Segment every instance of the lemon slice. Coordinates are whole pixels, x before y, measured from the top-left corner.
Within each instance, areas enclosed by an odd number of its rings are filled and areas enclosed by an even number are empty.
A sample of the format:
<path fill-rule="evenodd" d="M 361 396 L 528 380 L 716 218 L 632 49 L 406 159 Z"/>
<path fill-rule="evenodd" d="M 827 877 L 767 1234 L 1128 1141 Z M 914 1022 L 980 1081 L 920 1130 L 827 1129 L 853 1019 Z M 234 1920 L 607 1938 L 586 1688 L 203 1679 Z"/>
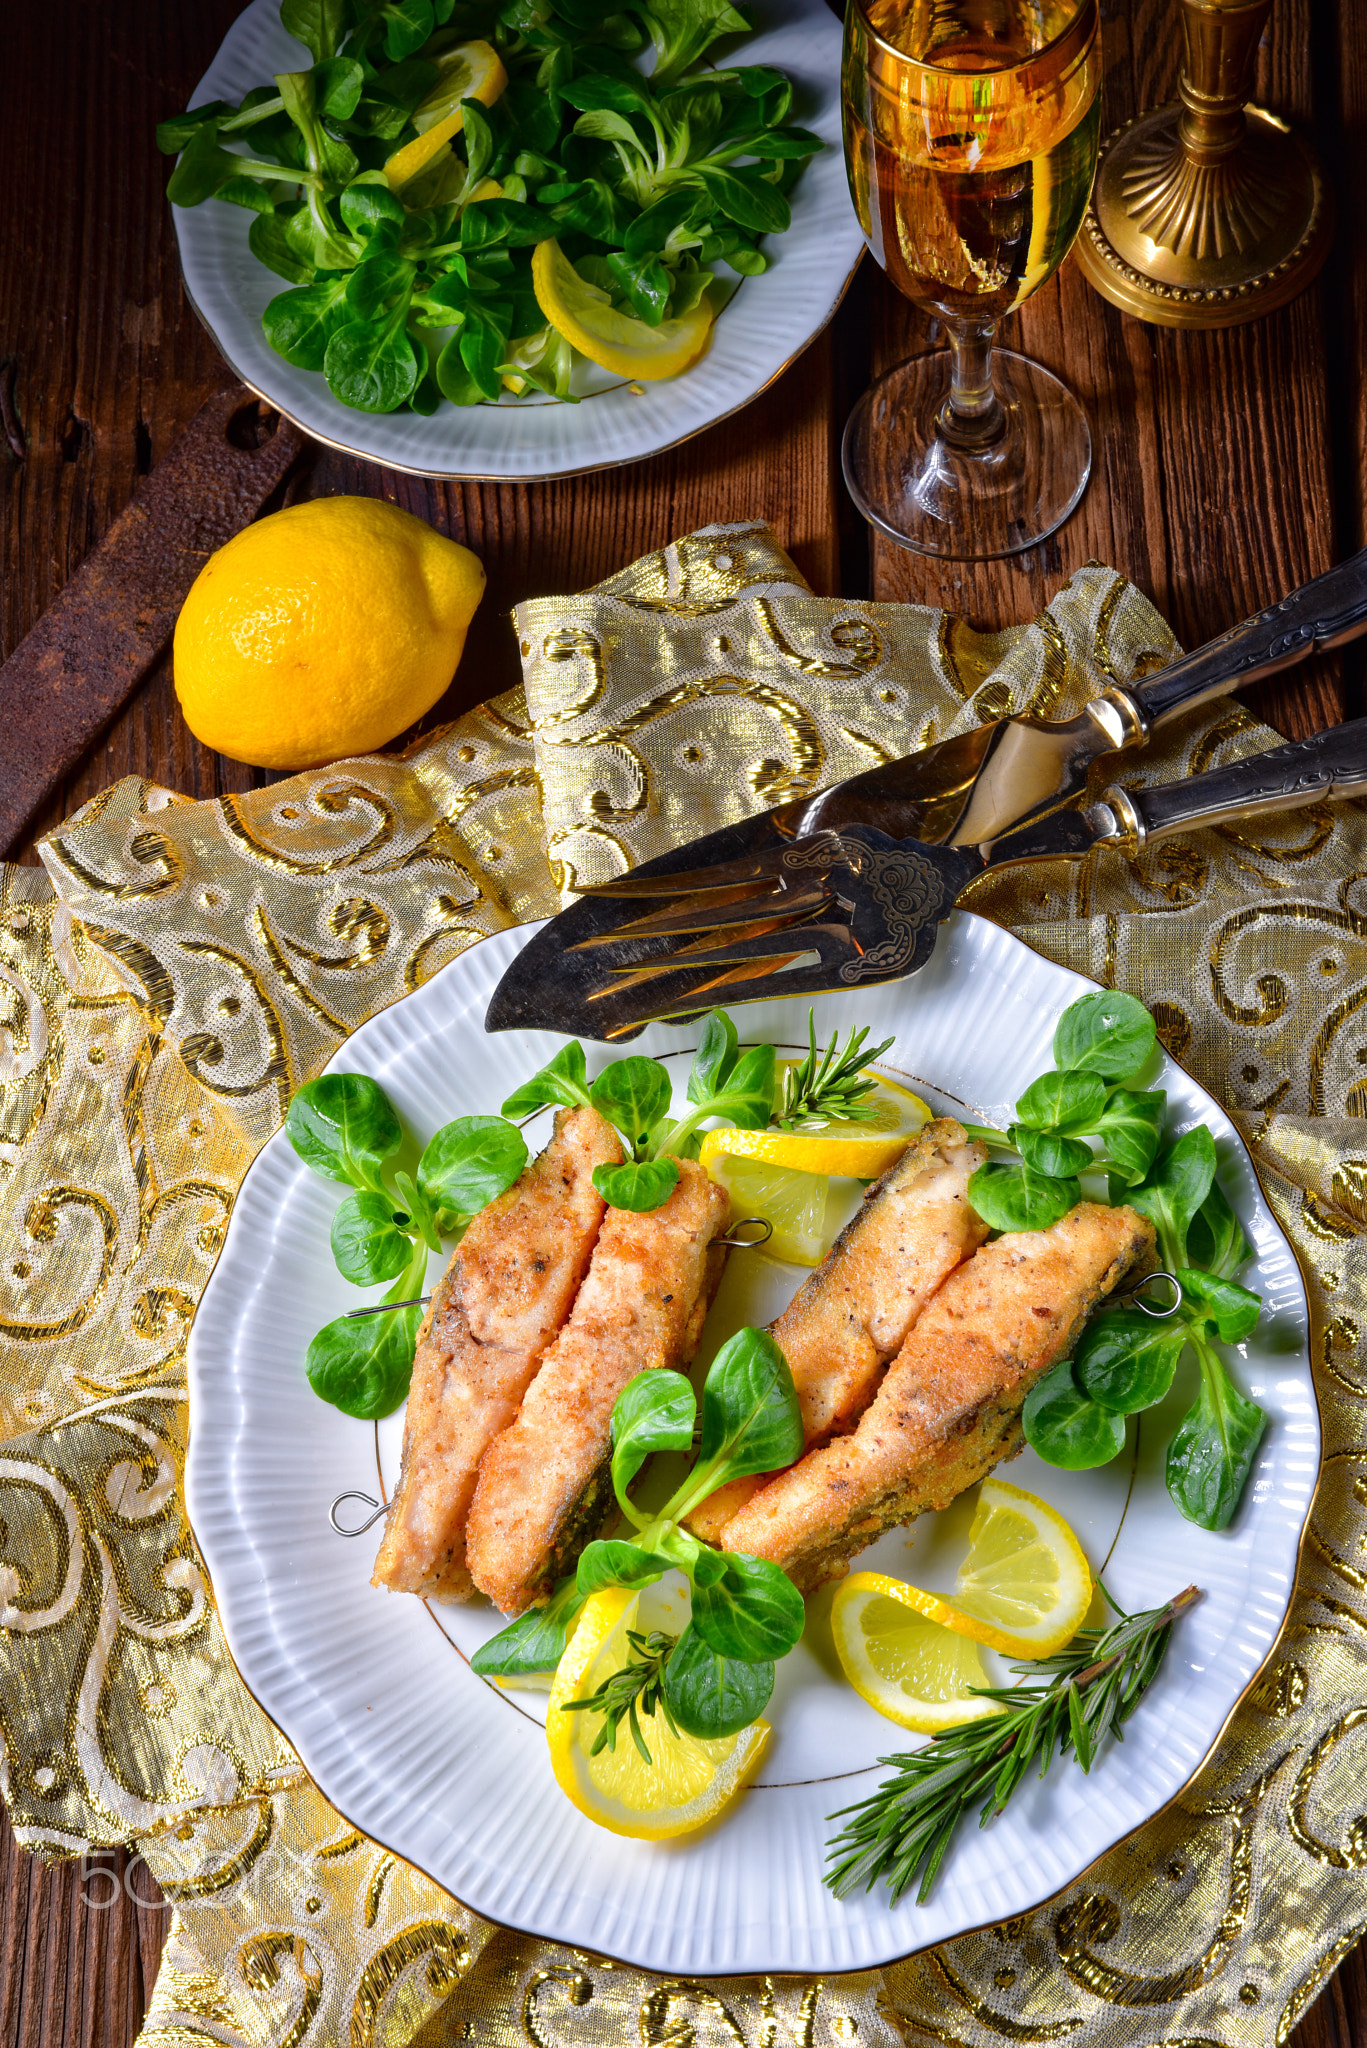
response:
<path fill-rule="evenodd" d="M 706 1133 L 700 1149 L 700 1162 L 710 1170 L 710 1161 L 721 1153 L 805 1173 L 875 1179 L 899 1158 L 917 1132 L 931 1119 L 932 1111 L 922 1099 L 904 1086 L 868 1071 L 877 1084 L 874 1094 L 864 1099 L 876 1113 L 870 1120 L 832 1119 L 819 1128 L 800 1131 L 768 1129 L 747 1131 L 725 1128 Z M 782 1072 L 780 1068 L 779 1091 L 781 1098 Z"/>
<path fill-rule="evenodd" d="M 828 1247 L 825 1226 L 829 1184 L 825 1174 L 818 1174 L 732 1157 L 725 1149 L 704 1147 L 701 1160 L 711 1178 L 730 1192 L 733 1219 L 762 1218 L 770 1223 L 773 1234 L 756 1248 L 766 1255 L 782 1261 L 808 1267 L 817 1266 Z M 743 1134 L 728 1130 L 713 1135 L 732 1138 Z"/>
<path fill-rule="evenodd" d="M 843 1672 L 860 1696 L 881 1715 L 908 1729 L 928 1735 L 1003 1710 L 996 1702 L 975 1697 L 972 1688 L 989 1684 L 977 1645 L 970 1637 L 944 1625 L 925 1611 L 926 1605 L 945 1605 L 915 1588 L 879 1573 L 867 1572 L 851 1575 L 838 1587 L 831 1608 L 832 1635 Z"/>
<path fill-rule="evenodd" d="M 533 255 L 532 276 L 536 298 L 547 321 L 587 358 L 624 377 L 648 382 L 667 379 L 687 369 L 704 350 L 714 316 L 705 298 L 685 315 L 653 326 L 613 309 L 608 293 L 582 279 L 553 239 L 537 244 Z"/>
<path fill-rule="evenodd" d="M 594 1693 L 630 1656 L 627 1633 L 634 1625 L 640 1595 L 613 1587 L 589 1597 L 558 1667 L 548 1706 L 547 1732 L 552 1768 L 563 1791 L 582 1814 L 618 1835 L 658 1840 L 693 1832 L 718 1816 L 745 1784 L 767 1746 L 770 1725 L 761 1719 L 734 1736 L 712 1740 L 672 1734 L 661 1713 L 645 1719 L 642 1726 L 653 1761 L 647 1766 L 623 1724 L 614 1749 L 589 1754 L 602 1722 L 590 1712 L 564 1713 L 563 1703 Z"/>
<path fill-rule="evenodd" d="M 1036 1659 L 1052 1654 L 1070 1640 L 1082 1625 L 1093 1598 L 1093 1575 L 1075 1534 L 1059 1514 L 1042 1499 L 992 1476 L 984 1480 L 970 1533 L 968 1552 L 957 1578 L 954 1606 L 960 1619 L 956 1622 L 979 1641 L 1007 1654 Z"/>
<path fill-rule="evenodd" d="M 507 74 L 496 51 L 485 41 L 475 41 L 457 46 L 441 58 L 441 78 L 413 113 L 413 123 L 419 132 L 415 139 L 389 157 L 384 166 L 386 182 L 394 192 L 421 173 L 463 127 L 462 100 L 472 98 L 491 106 L 507 86 Z"/>

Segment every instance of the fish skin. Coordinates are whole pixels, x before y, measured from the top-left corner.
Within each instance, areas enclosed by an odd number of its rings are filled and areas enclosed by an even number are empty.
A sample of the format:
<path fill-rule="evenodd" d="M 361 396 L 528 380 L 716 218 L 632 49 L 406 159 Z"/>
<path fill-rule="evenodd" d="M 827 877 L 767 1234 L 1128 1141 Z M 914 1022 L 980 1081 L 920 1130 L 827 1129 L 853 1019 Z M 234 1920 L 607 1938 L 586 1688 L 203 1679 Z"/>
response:
<path fill-rule="evenodd" d="M 545 1355 L 514 1423 L 493 1442 L 483 1457 L 467 1528 L 467 1562 L 475 1583 L 505 1613 L 516 1614 L 548 1596 L 555 1581 L 616 1506 L 610 1483 L 610 1425 L 613 1406 L 624 1386 L 644 1369 L 684 1369 L 692 1359 L 727 1254 L 714 1240 L 725 1230 L 730 1200 L 696 1162 L 682 1160 L 679 1182 L 663 1205 L 646 1213 L 609 1209 L 569 1319 Z"/>
<path fill-rule="evenodd" d="M 845 1574 L 848 1559 L 889 1528 L 945 1505 L 1024 1443 L 1020 1415 L 1027 1393 L 1044 1372 L 1070 1352 L 1092 1310 L 1128 1275 L 1153 1268 L 1156 1235 L 1151 1224 L 1131 1208 L 1081 1203 L 1046 1231 L 1010 1233 L 984 1246 L 947 1278 L 912 1329 L 853 1433 L 809 1453 L 761 1489 L 720 1531 L 723 1547 L 778 1562 L 804 1591 Z"/>
<path fill-rule="evenodd" d="M 950 1117 L 931 1121 L 871 1188 L 819 1267 L 806 1278 L 786 1310 L 769 1328 L 793 1372 L 807 1449 L 852 1426 L 876 1392 L 882 1372 L 943 1280 L 987 1238 L 987 1228 L 967 1201 L 968 1180 L 988 1156 L 982 1143 L 969 1141 L 961 1125 Z M 766 1482 L 761 1476 L 734 1481 L 714 1494 L 687 1518 L 689 1528 L 707 1541 L 719 1541 L 722 1527 Z"/>
<path fill-rule="evenodd" d="M 469 1600 L 475 1589 L 465 1562 L 465 1531 L 480 1459 L 492 1439 L 511 1423 L 545 1352 L 567 1318 L 589 1265 L 606 1206 L 590 1179 L 595 1165 L 622 1163 L 618 1136 L 595 1109 L 560 1109 L 551 1141 L 514 1184 L 473 1219 L 438 1286 L 419 1330 L 406 1416 L 402 1466 L 371 1584 L 445 1601 Z"/>

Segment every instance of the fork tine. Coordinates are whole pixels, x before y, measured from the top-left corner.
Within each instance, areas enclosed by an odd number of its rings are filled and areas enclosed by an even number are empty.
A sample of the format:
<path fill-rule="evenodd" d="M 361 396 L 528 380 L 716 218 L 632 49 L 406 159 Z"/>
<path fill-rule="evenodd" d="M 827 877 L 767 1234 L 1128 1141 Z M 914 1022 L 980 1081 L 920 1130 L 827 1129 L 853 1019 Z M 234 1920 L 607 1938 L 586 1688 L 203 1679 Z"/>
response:
<path fill-rule="evenodd" d="M 787 924 L 748 934 L 740 933 L 727 945 L 678 953 L 658 960 L 613 970 L 614 980 L 602 993 L 616 993 L 666 972 L 736 965 L 786 954 L 794 956 L 815 950 L 823 962 L 837 965 L 861 952 L 846 924 L 808 924 L 795 927 Z"/>
<path fill-rule="evenodd" d="M 786 972 L 789 960 L 800 956 L 790 955 L 777 961 L 761 963 L 767 971 L 746 978 L 737 991 L 737 999 L 747 1003 L 807 996 L 826 992 L 838 987 L 838 965 L 815 965 Z M 729 982 L 729 976 L 721 976 L 671 1000 L 663 1000 L 658 1007 L 634 1006 L 631 1020 L 611 1027 L 607 1035 L 614 1040 L 650 1021 L 680 1021 L 714 1006 L 718 990 Z"/>
<path fill-rule="evenodd" d="M 801 891 L 762 898 L 736 890 L 726 892 L 724 901 L 706 905 L 693 898 L 638 919 L 634 919 L 580 941 L 566 950 L 577 952 L 602 948 L 619 942 L 653 936 L 671 936 L 755 923 L 757 909 L 779 913 L 786 922 L 826 907 L 833 899 L 830 892 L 818 886 Z"/>
<path fill-rule="evenodd" d="M 605 882 L 580 886 L 578 892 L 581 897 L 631 898 L 698 893 L 770 880 L 782 874 L 783 847 L 751 855 L 738 860 L 691 870 L 648 877 L 637 877 L 629 873 Z"/>
<path fill-rule="evenodd" d="M 677 947 L 633 963 L 629 962 L 616 966 L 606 961 L 602 963 L 604 971 L 615 978 L 603 983 L 598 993 L 619 993 L 642 983 L 687 970 L 697 964 L 699 955 L 708 951 L 710 941 L 701 937 L 690 944 Z M 731 944 L 747 942 L 766 934 L 787 929 L 784 920 L 765 920 L 738 928 L 731 936 Z M 795 951 L 805 950 L 800 945 Z"/>

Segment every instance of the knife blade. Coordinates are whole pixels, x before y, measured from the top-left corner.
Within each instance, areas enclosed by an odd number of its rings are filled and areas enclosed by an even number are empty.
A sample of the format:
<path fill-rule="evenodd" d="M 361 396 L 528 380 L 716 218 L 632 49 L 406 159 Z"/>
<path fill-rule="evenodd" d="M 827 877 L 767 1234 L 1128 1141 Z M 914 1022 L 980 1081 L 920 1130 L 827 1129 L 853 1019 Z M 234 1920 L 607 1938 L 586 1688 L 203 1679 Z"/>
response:
<path fill-rule="evenodd" d="M 930 958 L 939 928 L 967 884 L 989 870 L 1014 863 L 1083 856 L 1100 846 L 1134 857 L 1145 845 L 1197 826 L 1297 807 L 1321 798 L 1367 791 L 1367 718 L 1178 782 L 1130 792 L 1111 785 L 1096 804 L 1037 817 L 983 845 L 945 846 L 892 835 L 862 819 L 791 840 L 750 844 L 753 819 L 680 848 L 570 906 L 535 934 L 501 979 L 486 1012 L 486 1030 L 553 1029 L 574 1036 L 613 1040 L 634 1036 L 649 1020 L 682 1020 L 725 1000 L 766 1000 L 867 986 L 913 973 Z M 687 922 L 693 892 L 732 895 L 733 927 L 712 944 L 707 930 L 682 951 L 673 940 L 699 928 Z M 643 931 L 631 913 L 636 901 L 652 895 L 680 903 L 674 920 L 650 913 Z"/>

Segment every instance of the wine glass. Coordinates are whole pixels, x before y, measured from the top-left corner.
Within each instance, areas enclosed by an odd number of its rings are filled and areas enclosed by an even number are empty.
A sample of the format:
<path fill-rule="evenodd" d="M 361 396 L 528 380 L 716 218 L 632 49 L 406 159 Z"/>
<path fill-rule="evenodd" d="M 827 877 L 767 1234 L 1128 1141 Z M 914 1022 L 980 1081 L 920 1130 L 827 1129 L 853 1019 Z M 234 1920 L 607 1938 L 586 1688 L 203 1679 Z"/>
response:
<path fill-rule="evenodd" d="M 1098 150 L 1101 68 L 1097 0 L 848 0 L 843 71 L 844 146 L 852 195 L 869 248 L 900 291 L 940 316 L 950 346 L 903 362 L 872 386 L 849 417 L 842 448 L 845 481 L 864 516 L 902 546 L 933 556 L 984 559 L 1014 554 L 1041 541 L 1067 518 L 1083 494 L 1091 467 L 1091 437 L 1083 408 L 1063 383 L 1029 358 L 993 347 L 998 322 L 1051 277 L 1076 237 L 1090 194 Z"/>

